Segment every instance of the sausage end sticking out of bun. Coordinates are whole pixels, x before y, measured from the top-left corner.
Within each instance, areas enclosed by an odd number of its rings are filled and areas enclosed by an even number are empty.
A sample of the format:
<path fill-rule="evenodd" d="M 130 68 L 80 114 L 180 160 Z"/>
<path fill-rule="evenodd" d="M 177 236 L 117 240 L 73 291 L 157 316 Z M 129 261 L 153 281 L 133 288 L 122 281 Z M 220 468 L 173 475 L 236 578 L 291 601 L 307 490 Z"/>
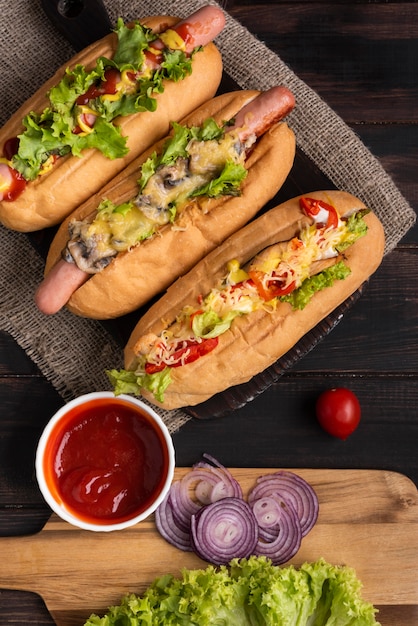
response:
<path fill-rule="evenodd" d="M 170 409 L 198 404 L 230 387 L 244 383 L 268 367 L 294 346 L 296 342 L 359 288 L 379 266 L 384 252 L 384 234 L 381 222 L 362 202 L 347 192 L 337 191 L 324 191 L 310 193 L 290 200 L 266 213 L 233 235 L 169 288 L 164 296 L 150 308 L 137 324 L 125 348 L 125 371 L 108 373 L 116 392 L 140 394 L 158 406 Z"/>

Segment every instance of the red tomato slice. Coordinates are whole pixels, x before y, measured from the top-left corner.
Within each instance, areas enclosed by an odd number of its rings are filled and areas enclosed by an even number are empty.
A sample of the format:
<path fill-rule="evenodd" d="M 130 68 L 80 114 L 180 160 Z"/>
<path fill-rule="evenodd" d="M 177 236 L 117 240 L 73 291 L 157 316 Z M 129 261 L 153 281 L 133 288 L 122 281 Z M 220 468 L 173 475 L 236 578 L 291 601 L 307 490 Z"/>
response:
<path fill-rule="evenodd" d="M 327 220 L 325 224 L 326 227 L 336 228 L 338 225 L 338 214 L 335 208 L 331 205 L 321 200 L 319 200 L 312 198 L 304 197 L 299 200 L 301 209 L 304 211 L 307 216 L 315 218 L 322 209 L 328 212 L 328 216 Z"/>
<path fill-rule="evenodd" d="M 209 353 L 218 346 L 218 337 L 205 339 L 203 341 L 198 343 L 192 340 L 188 341 L 186 346 L 176 351 L 172 355 L 173 363 L 169 364 L 163 363 L 157 365 L 152 363 L 146 363 L 145 368 L 145 372 L 148 374 L 153 374 L 161 371 L 166 367 L 179 367 L 188 364 Z M 183 356 L 187 353 L 187 355 L 183 360 Z"/>
<path fill-rule="evenodd" d="M 159 372 L 166 368 L 166 364 L 163 363 L 158 365 L 156 364 L 146 362 L 145 367 L 145 373 L 149 375 L 151 375 Z"/>
<path fill-rule="evenodd" d="M 295 288 L 295 280 L 288 283 L 285 278 L 281 279 L 280 277 L 274 278 L 269 282 L 267 288 L 263 283 L 265 273 L 257 270 L 253 270 L 248 273 L 254 284 L 261 298 L 266 301 L 269 301 L 276 297 L 284 296 L 292 292 Z"/>

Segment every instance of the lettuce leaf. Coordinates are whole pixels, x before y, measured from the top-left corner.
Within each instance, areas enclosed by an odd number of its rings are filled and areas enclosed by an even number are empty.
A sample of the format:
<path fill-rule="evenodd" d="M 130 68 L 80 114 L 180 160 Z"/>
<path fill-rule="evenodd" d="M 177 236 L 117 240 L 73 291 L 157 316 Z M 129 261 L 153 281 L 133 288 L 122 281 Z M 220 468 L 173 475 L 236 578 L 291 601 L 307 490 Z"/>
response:
<path fill-rule="evenodd" d="M 363 218 L 371 211 L 368 209 L 364 209 L 356 212 L 349 216 L 347 220 L 347 230 L 346 235 L 341 243 L 337 247 L 338 252 L 342 252 L 355 243 L 355 241 L 366 234 L 368 229 L 367 225 Z"/>
<path fill-rule="evenodd" d="M 280 296 L 280 301 L 290 303 L 293 309 L 304 309 L 316 292 L 331 286 L 337 280 L 344 280 L 351 272 L 350 268 L 341 260 L 338 263 L 303 281 L 302 285 L 286 296 Z"/>
<path fill-rule="evenodd" d="M 140 68 L 143 62 L 143 53 L 150 42 L 156 39 L 156 35 L 151 30 L 136 23 L 133 28 L 127 27 L 121 18 L 118 18 L 116 30 L 118 38 L 118 47 L 110 63 L 121 70 Z"/>
<path fill-rule="evenodd" d="M 118 370 L 114 369 L 106 371 L 107 375 L 116 395 L 125 394 L 140 395 L 143 389 L 149 390 L 159 402 L 164 402 L 164 394 L 171 381 L 171 371 L 168 366 L 160 372 L 152 374 L 137 374 L 133 371 L 124 369 Z"/>
<path fill-rule="evenodd" d="M 248 172 L 243 165 L 234 163 L 233 161 L 227 161 L 224 168 L 219 176 L 192 193 L 191 196 L 194 197 L 204 195 L 211 197 L 217 197 L 221 195 L 240 195 L 240 187 L 241 183 L 247 176 Z"/>
<path fill-rule="evenodd" d="M 202 313 L 194 315 L 192 321 L 192 329 L 193 333 L 196 337 L 209 338 L 217 337 L 227 331 L 236 317 L 242 314 L 240 310 L 232 311 L 220 318 L 214 310 L 209 310 Z"/>
<path fill-rule="evenodd" d="M 306 563 L 297 569 L 292 565 L 285 567 L 273 566 L 267 558 L 254 556 L 247 559 L 233 559 L 229 567 L 223 566 L 216 568 L 210 565 L 205 569 L 197 570 L 183 569 L 181 578 L 165 575 L 156 579 L 142 596 L 131 593 L 123 598 L 119 605 L 111 607 L 105 616 L 91 615 L 84 626 L 143 626 L 147 625 L 222 626 L 380 626 L 375 617 L 376 609 L 361 597 L 362 585 L 352 568 L 334 566 L 321 559 L 313 563 Z"/>

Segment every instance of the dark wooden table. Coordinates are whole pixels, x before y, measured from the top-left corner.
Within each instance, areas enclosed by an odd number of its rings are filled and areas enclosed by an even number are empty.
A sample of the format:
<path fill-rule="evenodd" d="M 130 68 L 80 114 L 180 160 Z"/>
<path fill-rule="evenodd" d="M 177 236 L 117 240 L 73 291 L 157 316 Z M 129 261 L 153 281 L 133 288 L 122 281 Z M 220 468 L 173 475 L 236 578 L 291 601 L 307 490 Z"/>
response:
<path fill-rule="evenodd" d="M 258 467 L 369 468 L 394 470 L 405 474 L 418 484 L 418 227 L 414 227 L 383 263 L 361 298 L 328 337 L 265 393 L 243 408 L 227 416 L 213 420 L 192 420 L 174 436 L 178 466 L 189 466 L 206 450 L 228 466 Z M 418 168 L 418 2 L 314 1 L 265 2 L 254 0 L 231 0 L 223 3 L 226 9 L 282 57 L 285 62 L 335 109 L 378 158 L 411 204 L 418 210 L 417 178 Z M 20 535 L 40 531 L 50 514 L 37 489 L 33 469 L 34 453 L 41 429 L 62 400 L 29 359 L 9 336 L 0 333 L 0 535 Z M 359 397 L 363 411 L 361 426 L 355 434 L 344 442 L 329 437 L 317 426 L 313 411 L 315 398 L 323 389 L 336 385 L 350 387 Z M 1 590 L 0 595 L 0 624 L 49 626 L 53 623 L 40 598 L 30 593 Z M 418 624 L 418 612 L 412 607 L 394 608 L 386 607 L 380 616 L 399 626 Z"/>

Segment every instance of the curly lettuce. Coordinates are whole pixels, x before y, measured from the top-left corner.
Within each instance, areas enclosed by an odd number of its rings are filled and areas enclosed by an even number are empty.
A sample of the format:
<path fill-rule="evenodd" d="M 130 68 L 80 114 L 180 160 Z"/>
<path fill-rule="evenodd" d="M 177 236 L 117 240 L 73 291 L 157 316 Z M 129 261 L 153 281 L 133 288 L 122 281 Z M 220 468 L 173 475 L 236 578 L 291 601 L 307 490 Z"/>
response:
<path fill-rule="evenodd" d="M 138 373 L 131 370 L 122 369 L 118 370 L 114 369 L 106 371 L 107 376 L 113 388 L 115 395 L 128 394 L 139 396 L 144 389 L 149 390 L 159 402 L 163 403 L 165 391 L 171 383 L 171 368 L 165 367 L 162 371 L 151 374 L 147 374 L 142 372 Z"/>
<path fill-rule="evenodd" d="M 229 567 L 223 566 L 217 568 L 210 566 L 203 570 L 183 570 L 181 578 L 165 575 L 157 579 L 142 596 L 131 593 L 123 598 L 120 605 L 111 607 L 105 616 L 91 615 L 84 626 L 142 626 L 149 625 L 214 626 L 380 626 L 375 617 L 376 609 L 361 597 L 362 585 L 353 569 L 345 566 L 334 566 L 321 559 L 313 563 L 306 563 L 297 569 L 293 566 L 282 567 L 274 566 L 264 557 L 252 557 L 243 560 L 234 559 Z"/>

